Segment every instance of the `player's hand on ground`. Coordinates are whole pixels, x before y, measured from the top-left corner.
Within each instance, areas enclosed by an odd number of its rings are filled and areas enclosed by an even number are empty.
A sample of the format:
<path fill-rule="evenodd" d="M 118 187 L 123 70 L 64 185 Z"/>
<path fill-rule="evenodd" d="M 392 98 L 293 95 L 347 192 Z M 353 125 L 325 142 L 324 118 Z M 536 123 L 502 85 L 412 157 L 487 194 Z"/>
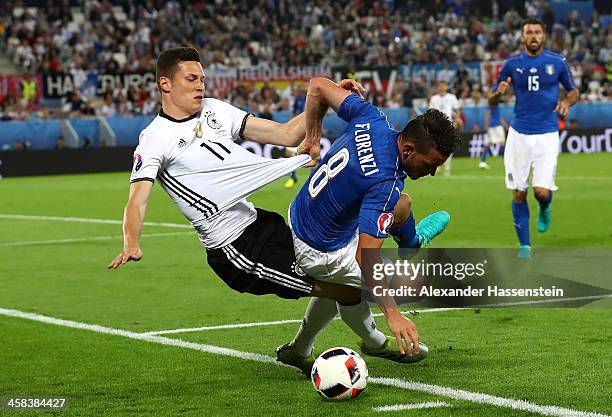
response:
<path fill-rule="evenodd" d="M 569 116 L 569 108 L 570 106 L 564 101 L 560 101 L 556 106 L 554 110 L 554 112 L 558 113 L 560 117 L 565 118 Z"/>
<path fill-rule="evenodd" d="M 415 323 L 401 315 L 398 310 L 398 312 L 391 314 L 387 319 L 387 323 L 389 328 L 396 338 L 397 343 L 401 353 L 411 355 L 414 353 L 419 354 L 419 335 Z"/>
<path fill-rule="evenodd" d="M 111 263 L 107 265 L 107 269 L 116 269 L 120 266 L 130 261 L 139 261 L 142 257 L 142 252 L 140 248 L 130 248 L 122 251 Z"/>
<path fill-rule="evenodd" d="M 312 160 L 304 167 L 315 167 L 318 163 L 320 159 L 320 144 L 318 140 L 314 141 L 305 139 L 300 144 L 297 150 L 297 154 L 309 154 Z"/>
<path fill-rule="evenodd" d="M 511 77 L 507 77 L 506 81 L 503 81 L 499 83 L 497 90 L 498 93 L 502 94 L 502 95 L 506 93 L 506 92 L 509 88 L 512 80 Z"/>
<path fill-rule="evenodd" d="M 354 80 L 350 79 L 342 79 L 337 85 L 344 89 L 348 90 L 356 94 L 363 99 L 365 93 L 365 89 L 362 84 Z"/>

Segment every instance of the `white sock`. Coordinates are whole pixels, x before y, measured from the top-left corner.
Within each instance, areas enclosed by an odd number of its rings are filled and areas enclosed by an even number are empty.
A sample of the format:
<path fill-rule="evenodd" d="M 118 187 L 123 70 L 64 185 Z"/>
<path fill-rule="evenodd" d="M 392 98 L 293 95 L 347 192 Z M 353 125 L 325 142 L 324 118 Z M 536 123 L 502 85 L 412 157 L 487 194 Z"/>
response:
<path fill-rule="evenodd" d="M 312 353 L 314 342 L 317 336 L 334 318 L 338 312 L 335 300 L 316 297 L 312 297 L 308 305 L 303 321 L 292 343 L 297 352 L 301 355 L 308 356 Z"/>
<path fill-rule="evenodd" d="M 366 301 L 362 300 L 362 302 L 356 305 L 349 306 L 345 306 L 338 304 L 338 310 L 343 320 L 363 341 L 366 346 L 370 348 L 378 348 L 382 346 L 388 338 L 379 330 L 376 327 L 375 321 L 373 316 Z"/>

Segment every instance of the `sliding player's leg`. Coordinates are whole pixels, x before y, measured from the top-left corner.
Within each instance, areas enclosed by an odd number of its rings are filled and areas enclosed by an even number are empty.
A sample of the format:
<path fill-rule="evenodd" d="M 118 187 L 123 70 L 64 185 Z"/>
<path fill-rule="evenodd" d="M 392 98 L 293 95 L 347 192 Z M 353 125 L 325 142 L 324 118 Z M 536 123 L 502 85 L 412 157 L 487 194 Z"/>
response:
<path fill-rule="evenodd" d="M 434 238 L 444 231 L 450 219 L 450 215 L 444 211 L 437 212 L 425 217 L 417 226 L 411 209 L 412 205 L 411 197 L 406 194 L 402 194 L 393 212 L 394 218 L 394 223 L 390 230 L 390 233 L 400 248 L 417 248 L 423 246 L 427 246 L 431 241 Z"/>

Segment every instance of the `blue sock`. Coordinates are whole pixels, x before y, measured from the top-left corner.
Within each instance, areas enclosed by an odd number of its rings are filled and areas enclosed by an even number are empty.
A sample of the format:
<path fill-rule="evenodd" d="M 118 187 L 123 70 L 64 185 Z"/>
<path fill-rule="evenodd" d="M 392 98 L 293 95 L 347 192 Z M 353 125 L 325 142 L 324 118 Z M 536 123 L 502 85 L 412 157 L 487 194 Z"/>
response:
<path fill-rule="evenodd" d="M 400 248 L 416 248 L 421 247 L 416 234 L 416 225 L 414 217 L 411 211 L 409 218 L 403 224 L 398 227 L 390 229 L 390 233 Z"/>
<path fill-rule="evenodd" d="M 484 150 L 481 157 L 481 161 L 484 162 L 485 162 L 487 158 L 490 154 L 490 148 L 489 146 L 485 146 Z"/>
<path fill-rule="evenodd" d="M 295 171 L 293 171 L 292 173 L 291 171 L 290 178 L 297 182 L 298 180 L 297 175 Z"/>
<path fill-rule="evenodd" d="M 521 245 L 530 245 L 529 218 L 529 210 L 527 200 L 522 204 L 518 204 L 513 199 L 512 204 L 512 211 L 514 220 L 514 224 L 517 236 Z"/>
<path fill-rule="evenodd" d="M 553 192 L 554 191 L 550 190 L 548 199 L 544 201 L 538 200 L 541 210 L 545 210 L 549 206 L 552 201 L 553 196 Z"/>

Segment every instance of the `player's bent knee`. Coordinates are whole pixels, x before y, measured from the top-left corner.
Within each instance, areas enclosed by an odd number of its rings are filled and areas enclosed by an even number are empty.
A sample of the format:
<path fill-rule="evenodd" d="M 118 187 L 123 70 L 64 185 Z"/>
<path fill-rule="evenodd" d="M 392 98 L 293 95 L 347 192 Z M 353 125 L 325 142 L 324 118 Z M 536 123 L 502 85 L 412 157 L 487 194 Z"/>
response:
<path fill-rule="evenodd" d="M 526 201 L 527 195 L 527 191 L 517 190 L 513 190 L 512 192 L 514 201 L 518 204 L 522 204 Z"/>
<path fill-rule="evenodd" d="M 393 226 L 396 227 L 406 222 L 409 217 L 411 212 L 412 202 L 411 198 L 408 194 L 402 193 L 399 200 L 394 209 L 393 213 L 394 219 Z"/>
<path fill-rule="evenodd" d="M 549 197 L 550 190 L 543 188 L 538 187 L 534 187 L 534 197 L 539 201 L 547 201 Z"/>

